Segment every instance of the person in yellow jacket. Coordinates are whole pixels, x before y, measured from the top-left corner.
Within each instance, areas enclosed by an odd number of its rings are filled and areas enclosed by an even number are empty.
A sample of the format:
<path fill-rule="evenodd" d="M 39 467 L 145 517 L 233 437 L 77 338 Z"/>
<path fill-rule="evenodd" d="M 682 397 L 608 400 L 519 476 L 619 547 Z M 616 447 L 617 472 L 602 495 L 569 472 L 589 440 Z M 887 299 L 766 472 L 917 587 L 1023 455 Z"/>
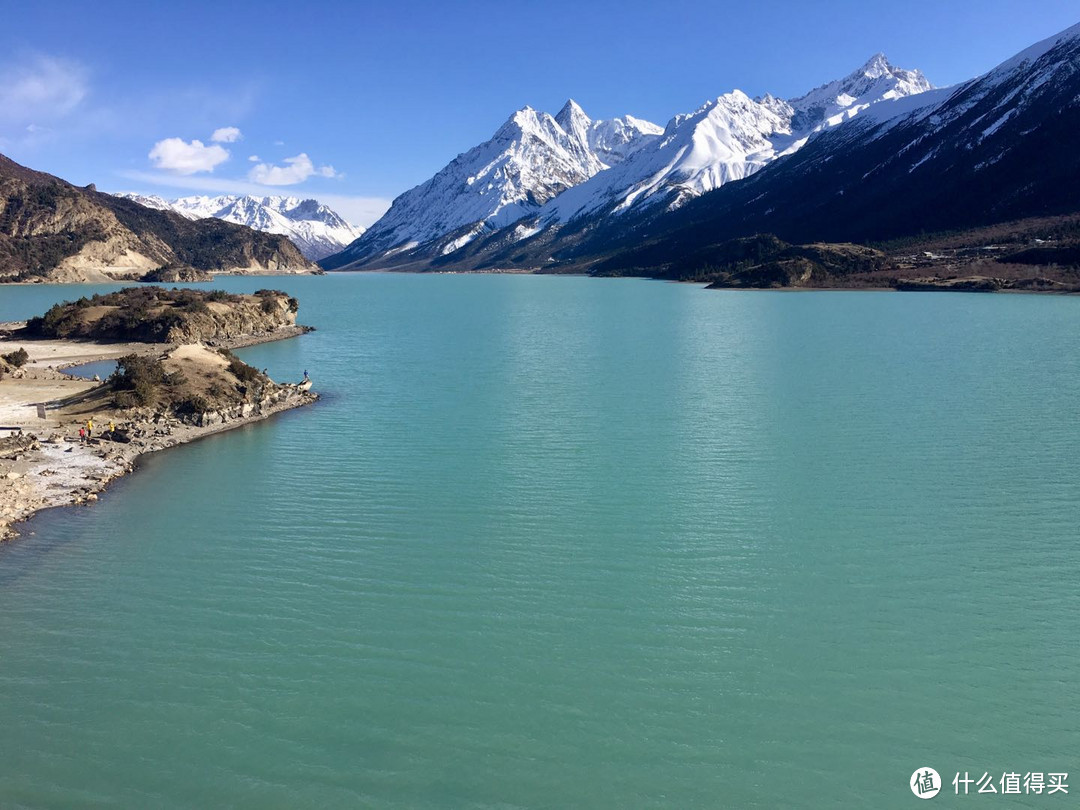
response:
<path fill-rule="evenodd" d="M 88 419 L 86 425 L 87 437 L 88 441 L 92 436 L 93 427 L 94 427 L 92 419 Z"/>

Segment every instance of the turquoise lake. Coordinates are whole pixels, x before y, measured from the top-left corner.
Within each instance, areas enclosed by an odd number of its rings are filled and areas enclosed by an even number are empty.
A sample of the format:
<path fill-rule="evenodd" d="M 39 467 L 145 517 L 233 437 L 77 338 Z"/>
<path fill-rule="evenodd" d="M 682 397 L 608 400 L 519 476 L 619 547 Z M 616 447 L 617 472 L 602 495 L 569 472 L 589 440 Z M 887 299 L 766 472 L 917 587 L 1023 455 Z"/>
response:
<path fill-rule="evenodd" d="M 725 292 L 649 281 L 551 277 L 362 275 L 220 280 L 225 290 L 283 289 L 300 298 L 300 318 L 317 332 L 238 353 L 279 380 L 298 380 L 306 368 L 323 398 L 317 405 L 150 457 L 92 506 L 50 510 L 23 524 L 21 539 L 0 547 L 0 808 L 896 808 L 918 805 L 907 784 L 916 767 L 935 767 L 947 782 L 937 804 L 1067 808 L 1080 790 L 1080 298 L 954 294 Z M 1070 795 L 955 797 L 950 780 L 959 772 L 999 777 L 1007 771 L 1070 772 Z M 24 317 L 101 287 L 0 287 L 0 321 Z"/>

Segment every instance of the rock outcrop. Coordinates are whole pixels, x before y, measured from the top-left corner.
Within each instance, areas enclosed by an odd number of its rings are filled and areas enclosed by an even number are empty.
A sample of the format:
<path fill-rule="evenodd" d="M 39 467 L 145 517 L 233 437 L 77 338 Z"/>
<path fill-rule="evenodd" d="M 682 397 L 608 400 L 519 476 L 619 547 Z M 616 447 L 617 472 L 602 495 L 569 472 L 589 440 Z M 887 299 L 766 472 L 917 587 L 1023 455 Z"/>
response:
<path fill-rule="evenodd" d="M 169 289 L 147 286 L 130 288 L 103 295 L 97 295 L 55 305 L 42 316 L 30 319 L 23 332 L 28 337 L 179 344 L 190 343 L 218 344 L 241 338 L 261 337 L 285 331 L 291 334 L 296 325 L 298 301 L 281 291 L 261 290 L 251 295 L 231 294 L 218 290 L 208 292 L 188 289 Z"/>

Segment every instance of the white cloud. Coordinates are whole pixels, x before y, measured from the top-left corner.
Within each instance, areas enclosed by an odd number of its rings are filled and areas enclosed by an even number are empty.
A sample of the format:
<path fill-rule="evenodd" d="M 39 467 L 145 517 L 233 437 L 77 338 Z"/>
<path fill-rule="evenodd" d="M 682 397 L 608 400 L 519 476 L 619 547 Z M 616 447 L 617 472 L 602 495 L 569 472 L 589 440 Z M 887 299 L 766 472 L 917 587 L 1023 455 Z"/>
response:
<path fill-rule="evenodd" d="M 231 126 L 216 129 L 211 136 L 211 141 L 219 143 L 232 143 L 242 139 L 242 134 L 239 128 Z"/>
<path fill-rule="evenodd" d="M 248 194 L 256 196 L 267 196 L 281 192 L 276 189 L 242 180 L 236 180 L 209 175 L 185 176 L 156 172 L 122 170 L 116 174 L 126 180 L 125 187 L 135 186 L 146 192 L 168 196 L 166 189 L 186 189 L 205 193 Z M 367 227 L 371 225 L 389 209 L 392 201 L 388 198 L 318 193 L 312 196 L 329 206 L 351 222 Z"/>
<path fill-rule="evenodd" d="M 276 140 L 275 142 L 274 140 L 274 145 L 279 146 L 284 146 L 285 142 L 282 140 Z"/>
<path fill-rule="evenodd" d="M 251 155 L 248 157 L 248 161 L 253 162 L 260 162 L 261 159 L 256 155 Z"/>
<path fill-rule="evenodd" d="M 44 56 L 36 56 L 21 64 L 0 67 L 0 123 L 8 122 L 20 126 L 59 119 L 74 111 L 88 94 L 86 70 L 76 63 Z"/>
<path fill-rule="evenodd" d="M 218 145 L 204 145 L 200 140 L 194 140 L 189 143 L 175 137 L 158 141 L 150 151 L 149 157 L 157 168 L 172 171 L 182 175 L 188 175 L 200 172 L 212 172 L 216 166 L 228 159 L 230 152 Z"/>
<path fill-rule="evenodd" d="M 249 179 L 257 183 L 274 186 L 299 184 L 314 175 L 330 178 L 337 177 L 338 173 L 329 164 L 316 168 L 306 153 L 301 153 L 293 157 L 284 159 L 285 166 L 280 166 L 264 163 L 259 163 L 251 169 L 248 175 Z"/>

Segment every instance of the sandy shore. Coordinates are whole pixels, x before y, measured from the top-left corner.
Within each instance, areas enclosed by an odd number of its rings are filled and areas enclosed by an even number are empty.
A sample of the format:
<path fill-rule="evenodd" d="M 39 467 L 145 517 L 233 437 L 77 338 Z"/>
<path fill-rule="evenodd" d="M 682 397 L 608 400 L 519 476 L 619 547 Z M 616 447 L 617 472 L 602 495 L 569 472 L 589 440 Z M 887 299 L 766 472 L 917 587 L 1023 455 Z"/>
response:
<path fill-rule="evenodd" d="M 102 410 L 95 414 L 95 439 L 87 444 L 80 441 L 78 428 L 85 423 L 85 412 L 57 404 L 90 392 L 100 384 L 66 374 L 62 369 L 75 365 L 118 357 L 132 353 L 158 354 L 170 347 L 160 344 L 109 344 L 64 340 L 23 341 L 0 338 L 0 355 L 25 347 L 31 358 L 17 374 L 0 379 L 0 541 L 15 536 L 14 525 L 41 509 L 92 502 L 111 481 L 130 472 L 140 456 L 257 421 L 276 413 L 311 403 L 318 396 L 286 384 L 264 402 L 244 407 L 211 425 L 200 427 L 164 417 L 133 419 L 127 413 Z M 99 438 L 110 419 L 123 426 L 131 441 L 126 443 Z M 229 346 L 252 345 L 303 333 L 299 328 L 282 333 L 232 341 Z M 49 403 L 41 418 L 38 404 Z"/>

